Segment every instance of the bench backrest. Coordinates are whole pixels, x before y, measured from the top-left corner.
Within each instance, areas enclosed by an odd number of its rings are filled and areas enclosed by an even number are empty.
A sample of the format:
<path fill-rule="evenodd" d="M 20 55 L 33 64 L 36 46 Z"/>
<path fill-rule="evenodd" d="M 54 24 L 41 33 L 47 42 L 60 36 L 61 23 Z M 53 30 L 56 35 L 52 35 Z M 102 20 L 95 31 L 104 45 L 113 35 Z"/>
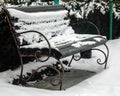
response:
<path fill-rule="evenodd" d="M 54 6 L 46 6 L 30 7 L 16 7 L 8 8 L 8 10 L 12 18 L 10 19 L 12 19 L 17 33 L 18 33 L 29 30 L 33 30 L 38 31 L 42 33 L 49 39 L 50 39 L 56 36 L 64 34 L 65 30 L 68 28 L 70 21 L 68 18 L 68 12 L 65 8 L 64 6 L 60 5 L 56 5 Z M 35 42 L 39 42 L 40 38 L 35 34 L 28 36 L 28 34 L 20 37 L 19 36 L 20 40 L 21 41 L 22 41 L 21 39 L 23 39 L 29 43 Z M 38 38 L 36 39 L 33 38 Z"/>

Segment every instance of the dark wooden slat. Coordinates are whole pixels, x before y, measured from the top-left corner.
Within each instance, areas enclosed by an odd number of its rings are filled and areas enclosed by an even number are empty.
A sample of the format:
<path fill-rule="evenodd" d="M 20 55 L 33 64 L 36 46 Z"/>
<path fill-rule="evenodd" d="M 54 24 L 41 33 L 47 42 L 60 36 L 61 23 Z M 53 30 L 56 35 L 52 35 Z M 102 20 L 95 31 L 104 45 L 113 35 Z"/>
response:
<path fill-rule="evenodd" d="M 13 8 L 21 11 L 28 12 L 42 12 L 49 11 L 53 11 L 66 10 L 66 8 L 62 5 L 49 5 L 45 6 L 36 6 L 22 7 L 10 7 L 8 8 Z"/>
<path fill-rule="evenodd" d="M 95 38 L 90 38 L 86 40 L 83 41 L 94 41 L 95 43 L 96 44 L 84 45 L 80 46 L 82 47 L 77 47 L 72 46 L 70 45 L 75 44 L 73 43 L 63 46 L 60 46 L 63 48 L 60 49 L 58 48 L 61 54 L 62 54 L 61 58 L 63 58 L 77 53 L 86 51 L 98 46 L 105 44 L 107 41 L 107 39 L 103 39 L 99 42 L 98 42 L 94 40 L 93 39 Z M 102 36 L 101 35 L 101 37 L 102 37 Z M 67 47 L 66 48 L 66 46 L 67 46 Z"/>
<path fill-rule="evenodd" d="M 77 41 L 73 42 L 67 44 L 59 45 L 59 47 L 57 47 L 59 50 L 60 48 L 60 50 L 65 48 L 71 46 L 71 44 L 72 44 L 82 41 L 80 42 L 89 41 L 95 41 L 94 38 L 100 38 L 106 41 L 107 41 L 107 39 L 99 35 L 100 36 L 88 37 L 90 38 L 85 38 L 81 40 L 81 39 Z M 63 47 L 63 45 L 64 45 L 64 46 Z"/>

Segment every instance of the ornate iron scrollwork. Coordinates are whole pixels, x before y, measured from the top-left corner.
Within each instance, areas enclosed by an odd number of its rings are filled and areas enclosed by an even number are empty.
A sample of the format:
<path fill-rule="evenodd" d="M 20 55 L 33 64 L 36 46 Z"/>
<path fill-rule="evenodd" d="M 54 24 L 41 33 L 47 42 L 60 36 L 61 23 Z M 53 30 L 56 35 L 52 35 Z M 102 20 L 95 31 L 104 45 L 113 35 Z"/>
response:
<path fill-rule="evenodd" d="M 34 71 L 29 78 L 25 79 L 23 73 L 23 64 L 22 57 L 25 57 L 23 56 L 27 57 L 31 57 L 32 56 L 36 58 L 36 61 L 45 62 L 50 58 L 51 51 L 51 47 L 49 42 L 45 36 L 41 33 L 36 31 L 31 31 L 33 30 L 29 31 L 26 31 L 19 34 L 21 34 L 33 32 L 40 34 L 42 37 L 43 35 L 43 37 L 46 41 L 48 45 L 48 50 L 49 50 L 47 55 L 45 55 L 46 60 L 45 58 L 44 60 L 40 59 L 40 58 L 44 57 L 44 55 L 41 54 L 41 50 L 37 50 L 34 55 L 28 56 L 30 55 L 20 55 L 21 57 L 21 71 L 19 79 L 19 83 L 24 82 L 28 82 L 34 75 L 37 71 L 44 67 L 49 68 L 51 68 L 57 72 L 59 76 L 58 82 L 56 83 L 52 82 L 56 80 L 52 78 L 51 80 L 50 78 L 50 81 L 51 85 L 56 86 L 56 85 L 60 85 L 60 91 L 62 87 L 63 75 L 64 69 L 62 63 L 60 62 L 61 61 L 55 58 L 59 63 L 61 67 L 61 70 L 59 70 L 56 68 L 50 65 L 45 65 L 40 67 L 35 70 Z"/>
<path fill-rule="evenodd" d="M 41 69 L 45 67 L 48 68 L 50 68 L 54 70 L 58 73 L 58 77 L 60 77 L 58 79 L 52 78 L 50 80 L 51 85 L 55 86 L 60 85 L 60 91 L 62 88 L 62 84 L 64 71 L 64 68 L 61 62 L 60 61 L 59 59 L 58 61 L 61 67 L 62 68 L 58 69 L 51 65 L 44 65 L 39 67 L 35 70 L 33 72 L 30 76 L 26 79 L 24 75 L 21 75 L 20 80 L 19 78 L 19 83 L 25 83 L 30 81 L 30 80 L 36 73 L 37 72 Z M 57 83 L 56 81 L 57 79 Z"/>
<path fill-rule="evenodd" d="M 97 63 L 100 65 L 104 65 L 105 64 L 104 68 L 106 69 L 107 65 L 108 58 L 109 54 L 109 50 L 107 45 L 105 43 L 104 45 L 106 48 L 107 52 L 105 54 L 105 52 L 101 50 L 96 48 L 90 50 L 96 50 L 102 52 L 105 58 L 103 62 L 100 58 L 97 59 Z"/>
<path fill-rule="evenodd" d="M 106 44 L 104 44 L 105 47 L 107 51 L 106 53 L 103 50 L 96 48 L 90 50 L 97 50 L 97 51 L 100 51 L 101 53 L 103 53 L 104 56 L 105 58 L 104 61 L 101 60 L 101 58 L 99 58 L 97 59 L 97 62 L 99 65 L 104 65 L 105 64 L 104 69 L 106 69 L 107 66 L 108 56 L 109 56 L 109 49 L 108 49 L 108 46 Z M 72 55 L 72 57 L 69 63 L 68 66 L 70 66 L 73 60 L 78 61 L 82 58 L 81 55 L 80 55 L 79 56 L 77 55 L 77 59 L 75 55 Z M 79 53 L 80 54 L 80 53 Z"/>
<path fill-rule="evenodd" d="M 68 65 L 69 66 L 70 66 L 73 60 L 78 61 L 81 59 L 81 53 L 79 51 L 79 53 L 72 55 L 72 57 Z M 79 55 L 78 56 L 78 54 L 79 54 Z"/>

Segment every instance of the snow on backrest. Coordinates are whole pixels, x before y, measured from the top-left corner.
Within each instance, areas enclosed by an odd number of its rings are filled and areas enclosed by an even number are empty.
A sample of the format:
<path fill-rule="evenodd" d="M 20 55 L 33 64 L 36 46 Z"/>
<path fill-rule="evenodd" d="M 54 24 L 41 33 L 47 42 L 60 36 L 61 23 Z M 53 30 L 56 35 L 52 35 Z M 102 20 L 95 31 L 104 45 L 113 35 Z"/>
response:
<path fill-rule="evenodd" d="M 14 21 L 14 25 L 16 29 L 17 34 L 18 33 L 29 30 L 33 30 L 38 31 L 42 33 L 49 39 L 51 39 L 51 38 L 59 35 L 63 35 L 65 30 L 66 30 L 69 24 L 69 19 L 67 18 L 68 14 L 68 11 L 66 10 L 53 11 L 45 12 L 31 12 L 33 13 L 25 12 L 21 11 L 16 9 L 10 8 L 8 10 L 13 19 L 17 21 Z M 22 44 L 23 39 L 29 43 L 29 44 L 35 42 L 39 41 L 40 40 L 37 35 L 32 33 L 32 35 L 25 34 L 19 37 Z M 36 40 L 33 40 L 34 39 Z"/>

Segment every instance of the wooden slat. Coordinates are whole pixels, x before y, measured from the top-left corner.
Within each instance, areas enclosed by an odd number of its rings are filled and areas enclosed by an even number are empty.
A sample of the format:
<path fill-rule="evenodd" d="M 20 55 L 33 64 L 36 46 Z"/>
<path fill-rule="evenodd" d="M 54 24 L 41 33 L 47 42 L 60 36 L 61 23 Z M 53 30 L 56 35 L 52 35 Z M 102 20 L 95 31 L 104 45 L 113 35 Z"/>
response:
<path fill-rule="evenodd" d="M 91 41 L 96 43 L 92 44 L 88 45 L 90 44 L 79 46 L 81 47 L 75 47 L 71 45 L 75 43 L 68 44 L 60 47 L 58 47 L 58 48 L 61 54 L 62 54 L 61 58 L 63 58 L 69 56 L 70 56 L 77 53 L 86 51 L 98 46 L 105 44 L 107 41 L 108 40 L 104 38 L 100 41 L 99 42 L 94 40 L 94 38 L 95 38 L 97 37 L 93 37 L 91 38 L 83 39 L 82 42 L 88 42 L 86 41 L 91 42 Z M 102 38 L 102 36 L 98 36 L 101 38 Z M 79 41 L 78 40 L 78 42 L 79 42 Z"/>
<path fill-rule="evenodd" d="M 36 6 L 22 7 L 10 7 L 21 11 L 28 12 L 42 12 L 49 11 L 53 11 L 66 10 L 64 6 L 62 5 L 49 5 L 45 6 Z"/>

